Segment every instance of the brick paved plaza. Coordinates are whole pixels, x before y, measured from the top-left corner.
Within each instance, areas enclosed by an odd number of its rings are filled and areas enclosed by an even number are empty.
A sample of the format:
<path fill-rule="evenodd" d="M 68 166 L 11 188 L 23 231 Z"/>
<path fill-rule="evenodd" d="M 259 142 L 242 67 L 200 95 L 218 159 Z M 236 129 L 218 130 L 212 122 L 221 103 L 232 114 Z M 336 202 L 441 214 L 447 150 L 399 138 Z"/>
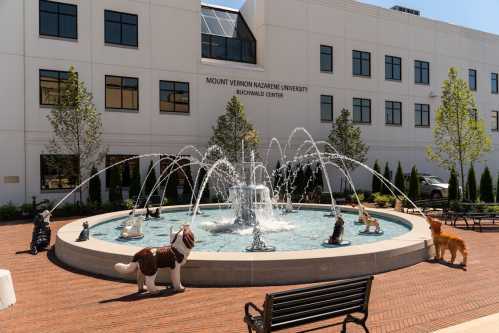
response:
<path fill-rule="evenodd" d="M 76 272 L 61 266 L 50 252 L 32 256 L 26 252 L 31 238 L 31 224 L 0 225 L 0 267 L 8 269 L 12 272 L 17 298 L 16 306 L 0 312 L 0 332 L 135 332 L 247 332 L 242 320 L 244 303 L 251 301 L 261 305 L 266 292 L 288 289 L 295 286 L 244 288 L 190 288 L 183 294 L 172 295 L 164 294 L 157 297 L 137 296 L 135 284 L 108 280 Z M 468 271 L 435 263 L 422 263 L 412 267 L 375 276 L 368 325 L 372 332 L 428 332 L 499 312 L 499 232 L 490 231 L 481 233 L 458 229 L 454 230 L 467 241 L 470 253 Z M 337 320 L 299 328 L 311 332 L 340 332 L 340 326 L 330 326 L 341 321 Z M 52 225 L 55 237 L 55 229 L 65 224 L 64 220 Z M 350 332 L 359 332 L 352 325 Z"/>

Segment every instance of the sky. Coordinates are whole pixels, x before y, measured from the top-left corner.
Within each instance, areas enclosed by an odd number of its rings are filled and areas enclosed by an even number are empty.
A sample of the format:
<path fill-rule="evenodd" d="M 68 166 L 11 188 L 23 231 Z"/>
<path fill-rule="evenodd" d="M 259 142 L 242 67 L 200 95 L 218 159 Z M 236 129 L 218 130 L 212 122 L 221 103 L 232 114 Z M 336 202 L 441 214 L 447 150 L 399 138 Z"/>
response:
<path fill-rule="evenodd" d="M 399 5 L 410 8 L 420 10 L 422 14 L 422 16 L 446 22 L 479 30 L 494 33 L 499 35 L 499 21 L 497 18 L 499 11 L 499 0 L 359 0 L 362 2 L 379 6 L 389 8 L 395 5 Z M 203 2 L 231 7 L 238 8 L 244 3 L 244 0 L 204 0 Z"/>

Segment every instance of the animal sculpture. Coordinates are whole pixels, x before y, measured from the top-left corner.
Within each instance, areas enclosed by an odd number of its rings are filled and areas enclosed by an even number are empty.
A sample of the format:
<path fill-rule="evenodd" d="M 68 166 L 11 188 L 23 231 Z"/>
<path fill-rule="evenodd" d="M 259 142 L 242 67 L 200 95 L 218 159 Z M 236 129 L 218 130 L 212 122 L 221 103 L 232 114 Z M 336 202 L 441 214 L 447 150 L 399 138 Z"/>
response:
<path fill-rule="evenodd" d="M 364 228 L 363 233 L 372 233 L 371 231 L 371 227 L 375 227 L 375 229 L 374 233 L 378 234 L 382 233 L 379 221 L 368 214 L 367 211 L 363 210 L 362 217 L 362 221 L 365 225 L 365 230 Z"/>
<path fill-rule="evenodd" d="M 345 223 L 341 215 L 338 215 L 336 219 L 336 220 L 333 233 L 330 237 L 328 243 L 331 244 L 337 245 L 342 243 L 344 230 L 344 225 Z"/>
<path fill-rule="evenodd" d="M 89 225 L 87 221 L 86 220 L 83 224 L 83 230 L 81 231 L 77 240 L 77 242 L 81 242 L 89 240 Z"/>
<path fill-rule="evenodd" d="M 34 218 L 33 223 L 34 225 L 32 233 L 32 238 L 30 246 L 30 250 L 31 254 L 36 255 L 40 251 L 46 249 L 50 244 L 51 239 L 50 218 L 51 214 L 47 209 L 41 213 L 37 214 Z"/>

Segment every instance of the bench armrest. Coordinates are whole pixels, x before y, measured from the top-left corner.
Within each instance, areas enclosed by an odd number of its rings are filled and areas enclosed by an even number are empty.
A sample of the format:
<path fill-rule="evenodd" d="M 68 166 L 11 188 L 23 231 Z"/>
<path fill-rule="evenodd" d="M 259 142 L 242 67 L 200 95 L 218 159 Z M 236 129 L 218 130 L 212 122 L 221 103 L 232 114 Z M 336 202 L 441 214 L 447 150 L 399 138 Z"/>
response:
<path fill-rule="evenodd" d="M 246 317 L 252 317 L 251 313 L 250 312 L 250 308 L 251 308 L 257 312 L 263 317 L 263 311 L 257 307 L 254 303 L 253 303 L 250 302 L 245 304 L 245 313 Z"/>

